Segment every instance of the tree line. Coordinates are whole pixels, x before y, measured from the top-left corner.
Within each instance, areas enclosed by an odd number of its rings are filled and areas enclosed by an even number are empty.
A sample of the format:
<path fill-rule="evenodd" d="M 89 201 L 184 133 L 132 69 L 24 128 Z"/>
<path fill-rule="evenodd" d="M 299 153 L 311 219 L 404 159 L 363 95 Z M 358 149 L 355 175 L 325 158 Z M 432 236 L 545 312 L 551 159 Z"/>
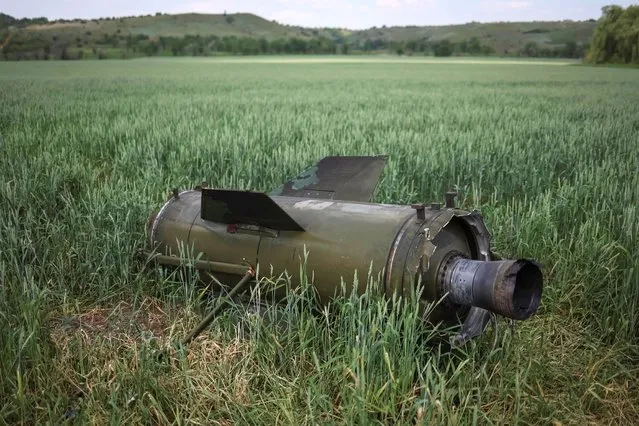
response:
<path fill-rule="evenodd" d="M 303 54 L 355 54 L 390 53 L 398 55 L 423 55 L 443 57 L 456 56 L 488 56 L 497 54 L 493 47 L 483 43 L 476 37 L 456 42 L 445 39 L 432 41 L 427 38 L 403 41 L 389 41 L 382 39 L 366 39 L 356 42 L 319 36 L 307 39 L 294 37 L 273 39 L 230 36 L 219 37 L 215 36 L 187 35 L 182 37 L 170 36 L 150 37 L 144 34 L 110 34 L 94 35 L 87 31 L 84 35 L 69 39 L 60 39 L 56 36 L 51 39 L 37 38 L 21 39 L 17 37 L 2 50 L 2 58 L 6 60 L 77 59 L 95 58 L 99 59 L 118 58 L 122 59 L 145 56 L 189 56 Z M 542 47 L 534 43 L 528 43 L 520 49 L 504 53 L 509 56 L 583 58 L 585 46 L 569 41 L 565 46 L 554 48 Z"/>
<path fill-rule="evenodd" d="M 625 9 L 620 6 L 613 5 L 602 8 L 602 16 L 594 32 L 589 52 L 586 58 L 587 62 L 598 64 L 603 63 L 639 64 L 639 5 L 630 6 Z"/>
<path fill-rule="evenodd" d="M 20 27 L 24 27 L 29 25 L 42 24 L 46 24 L 50 22 L 46 17 L 28 18 L 22 18 L 18 19 L 4 13 L 0 13 L 0 29 L 6 28 L 12 26 Z"/>

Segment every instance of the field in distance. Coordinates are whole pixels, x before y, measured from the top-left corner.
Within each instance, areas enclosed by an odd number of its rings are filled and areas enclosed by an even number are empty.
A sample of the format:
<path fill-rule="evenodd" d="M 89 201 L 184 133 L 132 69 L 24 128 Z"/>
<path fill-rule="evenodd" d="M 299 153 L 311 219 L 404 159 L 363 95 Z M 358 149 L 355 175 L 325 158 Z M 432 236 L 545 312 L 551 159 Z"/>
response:
<path fill-rule="evenodd" d="M 241 59 L 22 62 L 0 63 L 0 341 L 0 418 L 9 423 L 141 423 L 262 424 L 364 423 L 401 424 L 638 424 L 639 252 L 639 177 L 637 173 L 639 81 L 637 70 L 562 66 L 532 61 L 527 67 L 495 60 L 476 63 L 460 60 L 435 61 L 409 58 L 307 63 L 325 58 Z M 380 301 L 365 296 L 337 299 L 340 308 L 331 318 L 311 315 L 299 294 L 275 312 L 282 322 L 268 323 L 237 306 L 218 320 L 185 353 L 169 352 L 168 363 L 158 363 L 154 350 L 180 338 L 203 317 L 201 293 L 189 283 L 143 270 L 134 253 L 143 246 L 147 215 L 163 203 L 172 188 L 191 188 L 203 181 L 215 187 L 268 191 L 328 154 L 369 155 L 384 153 L 391 155 L 374 201 L 399 204 L 442 200 L 444 192 L 457 186 L 462 209 L 481 209 L 492 232 L 496 251 L 508 258 L 530 256 L 542 263 L 547 281 L 539 314 L 511 329 L 503 320 L 483 337 L 458 350 L 447 351 L 428 341 L 429 328 L 397 304 L 383 308 Z"/>
<path fill-rule="evenodd" d="M 278 63 L 294 63 L 319 64 L 324 63 L 349 64 L 366 63 L 373 64 L 377 63 L 402 64 L 440 64 L 479 65 L 483 64 L 502 65 L 573 65 L 581 63 L 581 60 L 559 59 L 511 58 L 483 57 L 478 58 L 468 57 L 450 57 L 446 58 L 436 57 L 399 57 L 391 55 L 376 55 L 358 56 L 354 55 L 346 56 L 325 55 L 291 56 L 251 56 L 245 57 L 239 56 L 200 58 L 168 58 L 164 61 L 180 61 L 196 63 L 237 63 L 241 64 Z M 147 60 L 154 61 L 163 59 L 152 58 Z"/>

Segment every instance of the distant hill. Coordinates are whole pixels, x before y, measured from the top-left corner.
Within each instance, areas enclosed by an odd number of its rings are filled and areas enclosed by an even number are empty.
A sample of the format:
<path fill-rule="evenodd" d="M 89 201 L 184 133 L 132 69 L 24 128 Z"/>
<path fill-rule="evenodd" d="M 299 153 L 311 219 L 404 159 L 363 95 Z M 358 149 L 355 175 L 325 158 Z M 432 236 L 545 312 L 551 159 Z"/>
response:
<path fill-rule="evenodd" d="M 449 40 L 453 42 L 460 42 L 477 37 L 481 43 L 492 47 L 498 53 L 513 52 L 532 42 L 538 44 L 539 48 L 553 48 L 565 46 L 569 41 L 584 45 L 589 42 L 597 23 L 594 19 L 589 21 L 557 21 L 535 22 L 509 22 L 481 23 L 475 22 L 459 25 L 391 27 L 374 28 L 353 32 L 352 38 L 359 41 L 379 38 L 390 41 L 407 41 L 426 38 L 431 41 Z"/>
<path fill-rule="evenodd" d="M 0 13 L 0 46 L 4 45 L 3 55 L 14 54 L 48 56 L 64 48 L 66 53 L 83 51 L 85 57 L 100 51 L 129 57 L 144 54 L 207 54 L 224 52 L 232 53 L 343 53 L 387 51 L 403 54 L 484 54 L 542 56 L 560 56 L 568 46 L 568 56 L 581 56 L 595 29 L 596 21 L 520 22 L 480 23 L 474 22 L 461 25 L 431 26 L 377 27 L 355 31 L 333 28 L 307 28 L 282 24 L 251 14 L 163 14 L 83 20 L 82 19 L 49 21 L 45 18 L 19 19 Z M 249 48 L 249 39 L 260 43 Z M 153 46 L 158 40 L 162 40 L 160 46 Z M 276 43 L 277 48 L 271 48 L 271 43 Z"/>
<path fill-rule="evenodd" d="M 138 35 L 142 34 L 153 37 L 162 36 L 172 36 L 181 37 L 187 35 L 216 35 L 220 37 L 227 36 L 242 36 L 274 38 L 294 36 L 299 35 L 299 31 L 293 30 L 287 27 L 252 14 L 217 15 L 192 13 L 192 14 L 165 15 L 165 14 L 154 15 L 86 20 L 58 21 L 37 25 L 29 25 L 23 28 L 28 31 L 61 36 L 68 34 L 74 36 L 81 36 L 89 32 L 97 35 L 108 34 Z"/>

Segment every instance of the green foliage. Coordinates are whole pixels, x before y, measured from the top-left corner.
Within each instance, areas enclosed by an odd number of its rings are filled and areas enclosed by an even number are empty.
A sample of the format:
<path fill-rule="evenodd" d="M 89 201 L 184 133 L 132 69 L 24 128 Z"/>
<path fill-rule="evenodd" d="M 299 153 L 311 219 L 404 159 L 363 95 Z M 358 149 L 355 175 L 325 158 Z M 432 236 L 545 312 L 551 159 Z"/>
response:
<path fill-rule="evenodd" d="M 592 37 L 591 45 L 588 57 L 588 62 L 599 64 L 600 63 L 608 63 L 639 64 L 639 5 L 628 6 L 626 9 L 620 6 L 613 5 L 602 8 L 603 15 L 598 24 Z"/>
<path fill-rule="evenodd" d="M 451 56 L 453 52 L 453 48 L 449 40 L 442 40 L 442 41 L 434 44 L 433 47 L 433 52 L 435 56 L 443 56 L 441 57 Z"/>
<path fill-rule="evenodd" d="M 536 60 L 507 65 L 496 61 L 385 59 L 386 63 L 348 57 L 325 59 L 334 63 L 288 64 L 283 58 L 21 63 L 0 63 L 0 322 L 0 417 L 9 424 L 354 424 L 639 424 L 637 329 L 639 317 L 639 186 L 636 106 L 639 102 L 637 70 L 542 65 Z M 217 187 L 268 191 L 328 154 L 391 154 L 374 201 L 392 203 L 440 201 L 445 190 L 458 186 L 461 208 L 482 210 L 490 227 L 496 251 L 507 257 L 532 256 L 543 265 L 546 281 L 540 314 L 510 330 L 506 323 L 465 347 L 452 351 L 434 344 L 432 328 L 415 317 L 411 300 L 380 300 L 371 294 L 343 296 L 325 312 L 312 313 L 313 297 L 306 286 L 260 318 L 239 305 L 220 318 L 186 352 L 170 351 L 167 363 L 158 363 L 154 353 L 180 338 L 201 319 L 207 304 L 191 281 L 145 271 L 135 254 L 143 245 L 147 215 L 163 203 L 170 187 L 189 188 L 204 180 Z M 264 285 L 272 278 L 261 268 Z"/>
<path fill-rule="evenodd" d="M 338 49 L 332 40 L 323 37 L 315 38 L 310 40 L 298 38 L 268 40 L 264 38 L 226 36 L 222 37 L 212 36 L 188 35 L 183 37 L 163 36 L 155 38 L 142 34 L 122 36 L 117 34 L 103 34 L 91 44 L 94 50 L 102 50 L 112 48 L 117 49 L 127 57 L 138 56 L 214 56 L 219 53 L 235 55 L 284 54 L 335 54 Z M 56 52 L 62 52 L 69 42 L 80 44 L 77 37 L 71 41 L 66 38 L 50 43 L 41 38 L 25 39 L 18 37 L 4 50 L 9 59 L 41 59 L 38 55 L 44 49 Z M 61 59 L 76 59 L 69 56 L 63 58 L 57 53 L 54 58 Z M 85 35 L 91 36 L 89 32 Z"/>
<path fill-rule="evenodd" d="M 116 56 L 127 58 L 154 55 L 192 56 L 249 55 L 272 53 L 284 54 L 290 53 L 331 54 L 342 53 L 345 45 L 347 53 L 388 53 L 451 56 L 525 55 L 520 48 L 530 42 L 538 43 L 537 56 L 550 57 L 583 57 L 584 47 L 595 26 L 593 22 L 559 22 L 467 24 L 431 27 L 388 27 L 351 31 L 329 28 L 310 29 L 283 25 L 249 14 L 222 14 L 218 15 L 192 14 L 169 15 L 157 13 L 153 15 L 95 19 L 90 21 L 78 19 L 43 22 L 36 20 L 24 21 L 14 33 L 14 38 L 3 54 L 4 59 L 43 59 L 43 43 L 52 51 L 59 51 L 61 45 L 72 43 L 79 37 L 87 47 L 121 49 Z M 171 46 L 149 46 L 162 37 L 171 40 Z M 5 15 L 7 22 L 16 22 L 15 18 Z M 577 48 L 567 48 L 576 44 Z"/>
<path fill-rule="evenodd" d="M 528 31 L 524 31 L 524 34 L 542 34 L 550 32 L 550 30 L 549 29 L 535 28 L 533 29 Z"/>
<path fill-rule="evenodd" d="M 0 29 L 1 29 L 13 26 L 18 27 L 23 27 L 31 25 L 36 25 L 45 24 L 49 22 L 46 17 L 30 18 L 25 18 L 17 19 L 9 15 L 0 12 Z"/>
<path fill-rule="evenodd" d="M 521 56 L 539 58 L 567 58 L 576 59 L 584 57 L 585 49 L 585 45 L 580 45 L 573 41 L 570 41 L 562 47 L 554 48 L 549 48 L 541 46 L 535 42 L 528 42 L 522 49 L 518 51 L 518 55 Z"/>

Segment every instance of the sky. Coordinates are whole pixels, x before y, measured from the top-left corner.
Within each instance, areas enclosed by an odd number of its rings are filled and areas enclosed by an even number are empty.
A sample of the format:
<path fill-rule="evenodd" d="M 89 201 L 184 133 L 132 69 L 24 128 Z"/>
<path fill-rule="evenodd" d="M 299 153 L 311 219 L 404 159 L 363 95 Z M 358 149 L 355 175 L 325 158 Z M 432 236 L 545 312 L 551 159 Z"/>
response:
<path fill-rule="evenodd" d="M 281 23 L 311 27 L 337 27 L 355 29 L 399 25 L 440 25 L 471 22 L 554 20 L 582 20 L 600 17 L 603 5 L 617 4 L 625 7 L 638 1 L 558 0 L 136 0 L 0 0 L 0 11 L 18 18 L 44 16 L 50 19 L 65 18 L 96 18 L 110 16 L 123 16 L 162 13 L 186 13 L 190 12 L 211 13 L 253 13 L 270 20 L 275 20 Z"/>

